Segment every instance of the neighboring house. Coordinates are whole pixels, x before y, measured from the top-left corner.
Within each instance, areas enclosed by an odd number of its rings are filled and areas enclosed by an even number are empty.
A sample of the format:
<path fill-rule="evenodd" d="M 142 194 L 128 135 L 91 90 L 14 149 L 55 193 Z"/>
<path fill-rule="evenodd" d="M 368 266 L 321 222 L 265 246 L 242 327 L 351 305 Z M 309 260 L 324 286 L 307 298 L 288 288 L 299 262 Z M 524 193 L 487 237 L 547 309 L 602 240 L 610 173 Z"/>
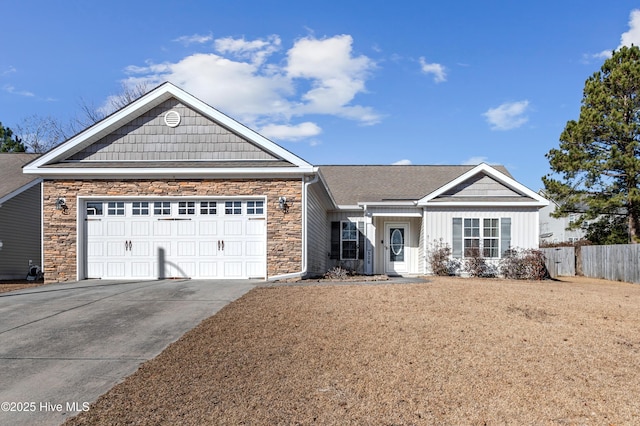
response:
<path fill-rule="evenodd" d="M 90 278 L 165 278 L 169 277 L 278 279 L 323 273 L 336 264 L 346 265 L 365 273 L 420 274 L 429 272 L 426 257 L 430 242 L 442 239 L 451 246 L 455 257 L 464 257 L 465 248 L 479 247 L 490 257 L 497 260 L 508 247 L 538 247 L 538 209 L 548 202 L 513 179 L 504 168 L 485 165 L 474 166 L 314 166 L 167 82 L 30 163 L 23 172 L 43 178 L 43 224 L 44 268 L 46 281 L 63 281 Z"/>
<path fill-rule="evenodd" d="M 580 228 L 569 230 L 568 228 L 572 222 L 578 220 L 580 215 L 576 212 L 563 217 L 557 218 L 551 216 L 558 205 L 555 201 L 550 200 L 550 204 L 540 209 L 540 244 L 575 243 L 585 238 L 586 234 L 585 230 Z M 542 191 L 541 196 L 545 195 Z"/>
<path fill-rule="evenodd" d="M 42 244 L 41 237 L 41 180 L 37 176 L 22 174 L 22 167 L 39 156 L 38 154 L 18 153 L 0 153 L 0 280 L 13 279 L 24 279 L 28 273 L 30 261 L 33 265 L 40 265 L 42 257 L 41 248 Z"/>

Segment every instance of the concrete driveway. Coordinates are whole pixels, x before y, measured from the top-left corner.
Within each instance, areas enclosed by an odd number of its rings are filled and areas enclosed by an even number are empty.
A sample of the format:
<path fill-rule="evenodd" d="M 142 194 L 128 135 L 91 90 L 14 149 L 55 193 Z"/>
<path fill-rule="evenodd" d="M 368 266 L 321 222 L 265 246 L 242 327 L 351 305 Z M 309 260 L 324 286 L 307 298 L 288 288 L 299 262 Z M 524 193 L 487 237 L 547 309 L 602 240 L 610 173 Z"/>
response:
<path fill-rule="evenodd" d="M 136 371 L 140 364 L 155 357 L 171 343 L 205 319 L 258 285 L 260 281 L 203 280 L 118 281 L 88 280 L 75 283 L 57 284 L 0 294 L 0 425 L 58 425 L 83 410 L 92 402 L 126 377 Z"/>

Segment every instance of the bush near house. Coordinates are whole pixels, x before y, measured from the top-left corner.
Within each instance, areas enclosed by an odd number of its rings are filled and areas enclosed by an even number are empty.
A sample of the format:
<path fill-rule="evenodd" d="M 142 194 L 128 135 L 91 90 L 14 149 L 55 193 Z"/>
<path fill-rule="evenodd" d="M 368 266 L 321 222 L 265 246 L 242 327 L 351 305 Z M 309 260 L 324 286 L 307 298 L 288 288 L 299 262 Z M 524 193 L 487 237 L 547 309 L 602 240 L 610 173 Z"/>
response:
<path fill-rule="evenodd" d="M 510 249 L 505 253 L 505 257 L 501 260 L 499 268 L 500 273 L 503 277 L 508 279 L 529 280 L 541 280 L 550 278 L 545 265 L 545 257 L 543 251 L 532 249 L 521 250 L 515 249 Z"/>
<path fill-rule="evenodd" d="M 467 250 L 466 257 L 461 261 L 451 258 L 452 249 L 447 244 L 440 240 L 432 242 L 428 257 L 428 261 L 433 275 L 440 276 L 456 275 L 462 271 L 466 272 L 472 277 L 482 277 L 486 278 L 495 277 L 499 275 L 507 279 L 530 280 L 539 280 L 548 279 L 549 275 L 545 265 L 545 257 L 543 251 L 532 249 L 509 249 L 497 265 L 490 264 L 482 255 L 482 251 L 477 248 Z"/>

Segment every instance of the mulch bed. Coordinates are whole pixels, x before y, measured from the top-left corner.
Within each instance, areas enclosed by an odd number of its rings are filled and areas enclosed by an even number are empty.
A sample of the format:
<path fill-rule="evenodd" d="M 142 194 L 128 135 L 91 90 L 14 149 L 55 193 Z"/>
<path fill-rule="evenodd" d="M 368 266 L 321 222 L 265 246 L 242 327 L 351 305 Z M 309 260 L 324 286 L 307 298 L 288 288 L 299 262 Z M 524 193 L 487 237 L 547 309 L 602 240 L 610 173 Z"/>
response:
<path fill-rule="evenodd" d="M 423 284 L 321 285 L 258 287 L 206 320 L 91 405 L 91 409 L 64 424 L 71 425 L 178 424 L 187 425 L 218 424 L 408 424 L 639 424 L 640 416 L 640 286 L 581 278 L 539 282 L 437 278 Z"/>
<path fill-rule="evenodd" d="M 44 285 L 42 280 L 38 281 L 16 280 L 0 280 L 0 293 L 6 292 L 28 288 L 36 287 Z"/>

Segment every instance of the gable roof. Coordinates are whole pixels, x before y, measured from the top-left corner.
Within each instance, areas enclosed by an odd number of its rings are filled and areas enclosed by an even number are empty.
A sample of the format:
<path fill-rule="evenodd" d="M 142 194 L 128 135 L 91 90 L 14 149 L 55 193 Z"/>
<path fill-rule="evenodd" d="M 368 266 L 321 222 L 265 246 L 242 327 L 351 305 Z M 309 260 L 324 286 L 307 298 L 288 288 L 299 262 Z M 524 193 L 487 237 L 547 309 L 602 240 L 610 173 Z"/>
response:
<path fill-rule="evenodd" d="M 284 174 L 313 172 L 313 166 L 299 157 L 168 82 L 161 85 L 51 150 L 25 168 L 25 172 L 47 176 L 73 175 L 94 176 L 188 176 L 201 175 Z M 184 113 L 185 117 L 178 116 L 178 125 L 170 126 L 165 114 L 170 111 Z"/>
<path fill-rule="evenodd" d="M 36 184 L 42 180 L 35 176 L 26 175 L 22 173 L 22 167 L 33 160 L 40 156 L 40 154 L 26 153 L 0 153 L 0 205 L 10 199 Z"/>
<path fill-rule="evenodd" d="M 477 166 L 465 165 L 334 165 L 319 166 L 319 169 L 337 205 L 345 207 L 366 204 L 373 205 L 378 204 L 399 205 L 405 204 L 417 205 L 436 204 L 444 206 L 454 202 L 456 206 L 465 205 L 499 205 L 503 204 L 534 205 L 539 206 L 546 205 L 546 200 L 514 180 L 504 166 L 490 166 L 483 163 Z M 475 196 L 461 193 L 464 188 L 485 177 L 494 183 L 493 188 L 500 191 L 490 190 L 486 193 Z"/>

